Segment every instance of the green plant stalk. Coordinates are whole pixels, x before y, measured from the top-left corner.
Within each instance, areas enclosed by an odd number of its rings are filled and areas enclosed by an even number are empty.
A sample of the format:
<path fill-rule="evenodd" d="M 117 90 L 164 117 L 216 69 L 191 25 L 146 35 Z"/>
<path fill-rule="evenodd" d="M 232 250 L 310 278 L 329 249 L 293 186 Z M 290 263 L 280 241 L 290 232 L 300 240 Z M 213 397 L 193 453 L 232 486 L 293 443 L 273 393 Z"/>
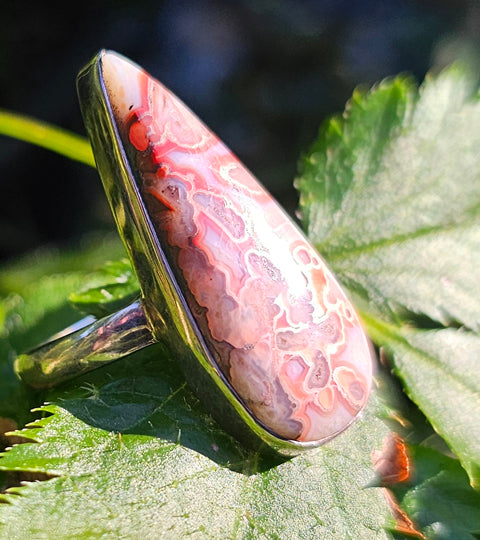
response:
<path fill-rule="evenodd" d="M 14 138 L 46 148 L 71 159 L 75 160 L 90 166 L 95 167 L 95 163 L 92 151 L 89 143 L 84 137 L 41 121 L 23 115 L 0 109 L 0 134 Z"/>

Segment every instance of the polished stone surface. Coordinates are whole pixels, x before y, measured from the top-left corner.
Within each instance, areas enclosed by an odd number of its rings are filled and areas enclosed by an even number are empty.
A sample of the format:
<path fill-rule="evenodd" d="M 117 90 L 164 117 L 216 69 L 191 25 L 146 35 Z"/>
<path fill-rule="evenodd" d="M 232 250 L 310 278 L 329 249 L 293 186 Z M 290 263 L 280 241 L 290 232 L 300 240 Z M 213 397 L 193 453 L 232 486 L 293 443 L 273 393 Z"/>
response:
<path fill-rule="evenodd" d="M 126 152 L 139 176 L 139 187 L 171 267 L 184 292 L 188 304 L 217 365 L 251 413 L 277 436 L 298 441 L 326 441 L 344 430 L 355 418 L 366 403 L 371 388 L 372 372 L 371 349 L 353 307 L 322 259 L 294 223 L 230 150 L 173 94 L 145 72 L 119 55 L 106 52 L 102 58 L 102 76 Z"/>

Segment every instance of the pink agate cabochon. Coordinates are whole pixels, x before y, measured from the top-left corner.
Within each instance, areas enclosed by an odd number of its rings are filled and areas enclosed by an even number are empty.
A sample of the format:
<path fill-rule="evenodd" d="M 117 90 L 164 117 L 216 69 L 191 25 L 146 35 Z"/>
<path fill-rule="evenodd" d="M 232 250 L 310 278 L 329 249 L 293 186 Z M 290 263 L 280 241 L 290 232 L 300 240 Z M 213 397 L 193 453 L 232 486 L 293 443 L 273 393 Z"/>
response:
<path fill-rule="evenodd" d="M 353 307 L 319 255 L 284 211 L 227 147 L 173 94 L 139 67 L 114 53 L 103 53 L 102 75 L 124 148 L 138 177 L 139 188 L 170 265 L 184 293 L 190 309 L 219 369 L 253 416 L 278 437 L 306 442 L 327 440 L 344 430 L 356 417 L 367 401 L 372 379 L 371 349 Z"/>

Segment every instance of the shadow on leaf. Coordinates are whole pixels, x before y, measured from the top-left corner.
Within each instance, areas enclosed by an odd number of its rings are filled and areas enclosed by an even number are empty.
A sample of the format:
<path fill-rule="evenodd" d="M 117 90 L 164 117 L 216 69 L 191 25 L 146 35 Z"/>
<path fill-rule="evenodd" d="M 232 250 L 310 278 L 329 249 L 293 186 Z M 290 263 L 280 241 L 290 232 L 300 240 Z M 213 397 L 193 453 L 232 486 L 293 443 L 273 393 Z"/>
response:
<path fill-rule="evenodd" d="M 206 411 L 187 383 L 176 361 L 172 360 L 163 345 L 155 345 L 69 383 L 51 392 L 51 399 L 79 419 L 92 426 L 110 432 L 117 432 L 123 435 L 136 435 L 154 437 L 165 442 L 166 447 L 180 445 L 202 454 L 219 465 L 247 475 L 267 470 L 287 460 L 267 448 L 260 451 L 253 451 L 243 447 L 240 443 L 222 429 Z"/>

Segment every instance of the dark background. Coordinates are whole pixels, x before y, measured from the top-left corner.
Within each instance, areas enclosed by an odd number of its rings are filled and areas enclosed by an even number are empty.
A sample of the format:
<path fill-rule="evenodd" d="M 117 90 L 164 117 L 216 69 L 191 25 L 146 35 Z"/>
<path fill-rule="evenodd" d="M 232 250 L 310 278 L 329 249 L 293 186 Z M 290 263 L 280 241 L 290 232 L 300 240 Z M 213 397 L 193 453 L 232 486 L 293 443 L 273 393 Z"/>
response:
<path fill-rule="evenodd" d="M 292 214 L 298 202 L 292 185 L 300 154 L 309 147 L 323 119 L 342 110 L 353 89 L 360 84 L 369 84 L 406 70 L 420 81 L 431 67 L 438 69 L 464 53 L 476 59 L 480 28 L 480 9 L 477 0 L 411 0 L 407 1 L 379 0 L 221 0 L 160 0 L 150 1 L 81 2 L 60 8 L 49 3 L 2 1 L 0 16 L 0 107 L 34 116 L 84 135 L 75 89 L 76 72 L 101 48 L 110 48 L 132 58 L 173 90 L 224 140 Z M 0 261 L 11 259 L 42 245 L 73 247 L 86 232 L 113 229 L 113 222 L 95 170 L 42 149 L 0 136 Z"/>

